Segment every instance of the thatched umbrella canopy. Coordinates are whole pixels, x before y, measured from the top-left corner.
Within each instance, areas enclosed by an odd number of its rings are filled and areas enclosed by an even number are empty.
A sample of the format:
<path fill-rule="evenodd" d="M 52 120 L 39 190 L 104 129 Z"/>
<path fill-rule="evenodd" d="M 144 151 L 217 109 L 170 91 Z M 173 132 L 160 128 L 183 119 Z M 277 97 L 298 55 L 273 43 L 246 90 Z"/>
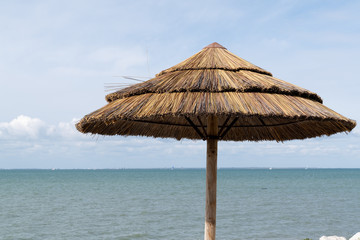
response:
<path fill-rule="evenodd" d="M 196 54 L 176 65 L 161 72 L 149 80 L 117 91 L 106 96 L 107 105 L 85 116 L 76 126 L 80 132 L 106 135 L 145 136 L 181 139 L 200 139 L 207 140 L 207 188 L 205 234 L 205 239 L 215 239 L 217 140 L 245 141 L 254 141 L 269 140 L 282 141 L 294 139 L 301 139 L 334 134 L 340 132 L 350 132 L 356 125 L 355 121 L 347 118 L 324 106 L 320 97 L 315 93 L 273 77 L 271 73 L 233 54 L 217 42 L 209 45 Z"/>

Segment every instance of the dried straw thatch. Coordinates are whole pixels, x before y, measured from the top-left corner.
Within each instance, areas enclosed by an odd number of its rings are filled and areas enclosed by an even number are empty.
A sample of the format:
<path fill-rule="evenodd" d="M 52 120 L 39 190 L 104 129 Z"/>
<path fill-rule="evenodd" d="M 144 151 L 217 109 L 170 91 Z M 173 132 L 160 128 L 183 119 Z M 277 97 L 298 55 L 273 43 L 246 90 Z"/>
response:
<path fill-rule="evenodd" d="M 206 47 L 198 53 L 178 64 L 157 74 L 155 78 L 120 90 L 106 96 L 108 104 L 83 118 L 76 126 L 80 132 L 108 135 L 127 135 L 196 139 L 206 139 L 206 118 L 210 115 L 217 115 L 219 124 L 219 136 L 213 136 L 223 140 L 249 141 L 270 140 L 282 141 L 293 139 L 300 139 L 351 131 L 356 125 L 355 121 L 349 119 L 324 106 L 320 97 L 316 94 L 307 90 L 273 77 L 271 73 L 236 56 L 217 43 L 213 43 Z"/>

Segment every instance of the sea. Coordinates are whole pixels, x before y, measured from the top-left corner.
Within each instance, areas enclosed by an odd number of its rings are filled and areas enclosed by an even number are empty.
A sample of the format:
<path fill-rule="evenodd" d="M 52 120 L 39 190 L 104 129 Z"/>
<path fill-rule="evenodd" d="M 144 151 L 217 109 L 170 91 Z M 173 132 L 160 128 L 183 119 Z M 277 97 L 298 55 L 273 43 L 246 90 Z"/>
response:
<path fill-rule="evenodd" d="M 205 169 L 109 169 L 105 170 L 0 170 L 0 240 L 24 239 L 71 240 L 83 239 L 154 240 L 165 239 L 202 240 L 204 232 L 205 190 Z M 216 238 L 225 240 L 250 239 L 290 240 L 317 239 L 324 235 L 333 235 L 344 236 L 348 239 L 360 230 L 360 169 L 219 169 L 217 191 L 217 219 Z"/>

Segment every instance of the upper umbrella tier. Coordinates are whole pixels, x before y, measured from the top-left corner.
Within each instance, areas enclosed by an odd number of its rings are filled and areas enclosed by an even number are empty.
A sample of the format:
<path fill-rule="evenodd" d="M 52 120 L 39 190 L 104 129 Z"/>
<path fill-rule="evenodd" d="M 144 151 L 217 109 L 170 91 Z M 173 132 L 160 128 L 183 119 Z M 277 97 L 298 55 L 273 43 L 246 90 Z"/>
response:
<path fill-rule="evenodd" d="M 260 73 L 272 76 L 271 73 L 243 59 L 229 52 L 225 47 L 215 42 L 203 48 L 201 51 L 180 63 L 168 69 L 164 70 L 157 75 L 165 74 L 170 72 L 182 70 L 192 70 L 215 69 L 219 69 L 233 71 L 246 70 Z"/>
<path fill-rule="evenodd" d="M 202 92 L 249 92 L 272 93 L 277 93 L 294 96 L 298 96 L 322 103 L 322 99 L 316 94 L 305 89 L 273 77 L 271 73 L 233 54 L 218 43 L 212 43 L 193 56 L 176 65 L 161 72 L 151 79 L 142 83 L 136 84 L 107 95 L 105 99 L 109 102 L 126 97 L 149 93 Z"/>

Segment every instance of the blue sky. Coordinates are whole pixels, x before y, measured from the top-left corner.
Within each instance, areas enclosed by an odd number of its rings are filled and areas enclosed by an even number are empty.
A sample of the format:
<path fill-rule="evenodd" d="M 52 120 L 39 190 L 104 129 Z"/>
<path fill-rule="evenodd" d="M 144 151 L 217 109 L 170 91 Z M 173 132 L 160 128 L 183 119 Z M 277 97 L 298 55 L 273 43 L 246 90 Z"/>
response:
<path fill-rule="evenodd" d="M 111 83 L 132 83 L 116 76 L 124 75 L 152 77 L 157 73 L 191 56 L 212 42 L 218 42 L 235 54 L 271 72 L 276 77 L 318 93 L 323 99 L 325 105 L 342 114 L 360 122 L 360 107 L 359 82 L 360 30 L 359 1 L 137 1 L 0 1 L 0 103 L 0 168 L 106 168 L 205 167 L 205 142 L 133 137 L 109 137 L 82 135 L 75 130 L 74 123 L 86 114 L 105 105 L 105 86 Z M 219 167 L 360 167 L 360 131 L 356 127 L 352 133 L 301 141 L 292 141 L 284 143 L 263 142 L 259 143 L 241 142 L 220 142 L 219 147 Z"/>

